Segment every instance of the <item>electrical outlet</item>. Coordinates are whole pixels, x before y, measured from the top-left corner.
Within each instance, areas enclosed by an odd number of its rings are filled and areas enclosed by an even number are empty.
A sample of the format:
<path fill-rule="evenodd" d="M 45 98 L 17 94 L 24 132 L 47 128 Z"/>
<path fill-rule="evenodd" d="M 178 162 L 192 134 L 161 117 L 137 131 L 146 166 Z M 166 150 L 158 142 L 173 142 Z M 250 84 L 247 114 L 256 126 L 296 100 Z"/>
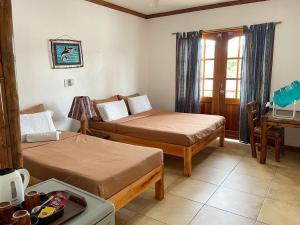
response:
<path fill-rule="evenodd" d="M 64 87 L 68 87 L 68 79 L 65 79 L 64 82 Z"/>
<path fill-rule="evenodd" d="M 68 82 L 69 86 L 73 86 L 75 82 L 74 79 L 69 79 Z"/>
<path fill-rule="evenodd" d="M 75 82 L 74 79 L 64 79 L 64 87 L 68 87 L 73 86 Z"/>

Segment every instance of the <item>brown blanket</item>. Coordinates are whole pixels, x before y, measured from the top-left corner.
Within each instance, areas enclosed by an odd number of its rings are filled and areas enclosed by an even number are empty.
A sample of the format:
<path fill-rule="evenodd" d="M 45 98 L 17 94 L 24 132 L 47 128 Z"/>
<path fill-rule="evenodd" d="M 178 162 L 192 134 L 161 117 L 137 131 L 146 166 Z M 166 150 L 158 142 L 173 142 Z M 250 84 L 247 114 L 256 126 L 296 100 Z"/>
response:
<path fill-rule="evenodd" d="M 51 178 L 55 178 L 61 180 L 107 199 L 146 174 L 155 168 L 163 164 L 163 156 L 161 150 L 153 148 L 143 147 L 114 142 L 93 137 L 70 132 L 63 132 L 60 141 L 55 141 L 35 143 L 26 143 L 22 144 L 24 161 L 24 167 L 28 169 L 31 175 L 39 179 L 44 180 Z"/>
<path fill-rule="evenodd" d="M 130 116 L 122 119 L 111 122 L 104 122 L 90 121 L 90 128 L 95 129 L 102 130 L 115 133 L 156 141 L 185 146 L 190 146 L 205 137 L 213 133 L 218 128 L 225 124 L 225 118 L 221 116 L 200 114 L 193 114 L 181 113 L 167 112 L 156 110 L 152 110 L 150 111 Z"/>

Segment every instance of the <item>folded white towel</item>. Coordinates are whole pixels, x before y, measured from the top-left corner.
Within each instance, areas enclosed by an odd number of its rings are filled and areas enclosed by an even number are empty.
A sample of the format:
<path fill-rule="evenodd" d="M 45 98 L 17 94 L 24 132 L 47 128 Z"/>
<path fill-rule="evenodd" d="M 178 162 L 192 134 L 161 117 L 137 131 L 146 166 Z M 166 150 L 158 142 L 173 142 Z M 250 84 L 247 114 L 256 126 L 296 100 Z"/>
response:
<path fill-rule="evenodd" d="M 26 142 L 30 142 L 31 143 L 35 142 L 50 141 L 57 141 L 59 140 L 60 132 L 58 131 L 54 131 L 52 132 L 36 133 L 31 134 L 27 134 L 26 137 Z"/>

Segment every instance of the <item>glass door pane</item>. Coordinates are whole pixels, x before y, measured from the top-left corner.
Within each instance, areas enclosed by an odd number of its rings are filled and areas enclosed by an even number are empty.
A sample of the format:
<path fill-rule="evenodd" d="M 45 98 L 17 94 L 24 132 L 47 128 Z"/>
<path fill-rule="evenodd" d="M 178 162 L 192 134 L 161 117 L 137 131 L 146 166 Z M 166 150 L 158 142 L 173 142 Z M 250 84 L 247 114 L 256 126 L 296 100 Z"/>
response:
<path fill-rule="evenodd" d="M 212 97 L 213 95 L 213 85 L 215 73 L 214 69 L 215 67 L 215 50 L 216 42 L 215 40 L 205 39 L 205 37 L 202 41 L 202 68 L 201 73 L 202 71 L 201 78 L 201 82 L 202 86 L 201 93 L 201 97 Z"/>
<path fill-rule="evenodd" d="M 225 98 L 238 99 L 240 98 L 240 82 L 241 66 L 242 62 L 243 52 L 244 37 L 242 36 L 238 36 L 228 40 L 227 57 L 226 81 Z"/>

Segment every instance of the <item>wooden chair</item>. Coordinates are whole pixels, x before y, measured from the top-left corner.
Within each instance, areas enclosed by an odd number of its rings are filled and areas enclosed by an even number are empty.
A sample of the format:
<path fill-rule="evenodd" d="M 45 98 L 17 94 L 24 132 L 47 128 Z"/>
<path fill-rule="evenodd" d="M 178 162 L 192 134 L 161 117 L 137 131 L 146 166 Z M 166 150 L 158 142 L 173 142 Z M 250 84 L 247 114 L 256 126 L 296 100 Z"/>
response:
<path fill-rule="evenodd" d="M 256 149 L 260 149 L 261 129 L 261 115 L 259 105 L 257 102 L 251 102 L 247 104 L 248 122 L 249 127 L 250 131 L 250 141 L 252 153 L 252 157 L 256 158 L 257 154 Z M 284 142 L 284 128 L 279 127 L 275 127 L 270 129 L 269 129 L 267 134 L 268 142 L 271 141 L 274 143 L 275 147 L 275 159 L 278 163 L 280 161 L 281 149 L 283 150 Z"/>

